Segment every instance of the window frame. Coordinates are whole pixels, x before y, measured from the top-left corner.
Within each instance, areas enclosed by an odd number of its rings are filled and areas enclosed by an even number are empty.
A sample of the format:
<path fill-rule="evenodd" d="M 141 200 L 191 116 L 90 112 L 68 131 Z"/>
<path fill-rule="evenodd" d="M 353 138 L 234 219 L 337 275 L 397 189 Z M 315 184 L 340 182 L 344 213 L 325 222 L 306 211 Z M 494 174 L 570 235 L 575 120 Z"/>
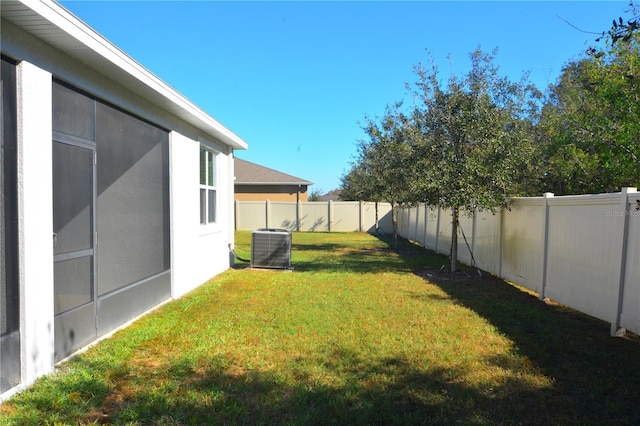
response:
<path fill-rule="evenodd" d="M 204 227 L 217 225 L 219 217 L 219 158 L 220 152 L 206 145 L 201 143 L 199 149 L 199 219 L 200 225 Z"/>

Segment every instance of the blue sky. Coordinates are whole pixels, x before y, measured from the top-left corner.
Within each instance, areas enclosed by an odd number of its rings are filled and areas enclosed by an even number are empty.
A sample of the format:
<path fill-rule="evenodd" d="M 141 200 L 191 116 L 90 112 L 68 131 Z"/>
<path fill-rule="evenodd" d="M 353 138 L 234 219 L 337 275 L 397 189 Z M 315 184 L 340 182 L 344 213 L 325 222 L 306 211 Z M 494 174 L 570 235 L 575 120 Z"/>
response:
<path fill-rule="evenodd" d="M 525 71 L 530 72 L 532 82 L 542 90 L 557 78 L 564 63 L 580 57 L 597 36 L 582 32 L 565 22 L 586 31 L 598 32 L 608 29 L 613 18 L 624 16 L 629 4 L 627 0 L 602 2 L 552 1 L 520 2 L 436 2 L 430 1 L 382 2 L 318 2 L 124 1 L 62 1 L 61 4 L 171 86 L 180 92 L 247 142 L 250 150 L 236 152 L 237 157 L 314 182 L 311 190 L 325 192 L 339 187 L 341 177 L 349 168 L 356 150 L 356 141 L 365 137 L 360 125 L 366 117 L 382 116 L 386 105 L 408 98 L 404 83 L 415 81 L 414 65 L 427 60 L 427 52 L 433 56 L 443 76 L 465 74 L 469 68 L 469 53 L 479 46 L 483 51 L 499 50 L 495 61 L 503 74 L 517 81 Z"/>

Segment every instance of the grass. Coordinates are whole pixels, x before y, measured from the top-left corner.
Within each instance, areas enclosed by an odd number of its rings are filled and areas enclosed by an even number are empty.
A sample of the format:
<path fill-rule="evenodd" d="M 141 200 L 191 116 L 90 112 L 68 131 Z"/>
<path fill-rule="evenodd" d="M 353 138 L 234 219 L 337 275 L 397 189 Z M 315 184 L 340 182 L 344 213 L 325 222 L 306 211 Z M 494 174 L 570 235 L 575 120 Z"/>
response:
<path fill-rule="evenodd" d="M 132 425 L 269 424 L 303 425 L 344 424 L 639 424 L 640 346 L 636 340 L 608 337 L 609 325 L 558 305 L 542 303 L 533 295 L 493 277 L 456 280 L 426 279 L 422 271 L 445 264 L 447 259 L 405 242 L 400 254 L 390 250 L 386 241 L 364 234 L 293 233 L 293 272 L 254 270 L 244 267 L 228 270 L 185 297 L 165 305 L 63 365 L 54 373 L 0 406 L 0 424 L 128 424 Z M 239 247 L 249 247 L 250 232 L 237 233 Z"/>

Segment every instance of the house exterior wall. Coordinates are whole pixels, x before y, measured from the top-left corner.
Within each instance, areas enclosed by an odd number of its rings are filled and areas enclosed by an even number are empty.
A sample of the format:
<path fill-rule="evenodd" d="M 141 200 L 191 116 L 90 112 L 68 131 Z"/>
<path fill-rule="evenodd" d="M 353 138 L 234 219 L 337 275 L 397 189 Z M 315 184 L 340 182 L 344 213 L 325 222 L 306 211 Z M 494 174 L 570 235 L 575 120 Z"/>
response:
<path fill-rule="evenodd" d="M 305 185 L 300 186 L 296 185 L 236 185 L 234 197 L 236 201 L 264 201 L 268 200 L 273 201 L 299 201 L 304 202 L 308 201 L 308 187 Z"/>
<path fill-rule="evenodd" d="M 229 248 L 233 240 L 233 151 L 231 147 L 216 140 L 215 136 L 197 128 L 129 90 L 100 72 L 77 61 L 6 20 L 1 19 L 2 53 L 17 61 L 18 159 L 18 236 L 19 258 L 18 270 L 20 292 L 21 384 L 0 395 L 0 400 L 31 384 L 39 377 L 53 371 L 55 362 L 54 309 L 54 257 L 52 239 L 53 221 L 52 160 L 52 90 L 54 78 L 67 83 L 97 98 L 169 131 L 169 191 L 170 267 L 171 297 L 179 297 L 229 267 Z M 218 178 L 217 199 L 218 211 L 216 224 L 199 225 L 198 170 L 200 144 L 206 145 L 217 152 Z"/>
<path fill-rule="evenodd" d="M 21 353 L 22 383 L 32 383 L 40 375 L 50 372 L 54 366 L 53 309 L 53 286 L 52 213 L 52 195 L 51 90 L 52 80 L 49 72 L 27 62 L 20 62 L 17 67 L 18 139 L 18 225 L 19 269 L 21 316 Z"/>
<path fill-rule="evenodd" d="M 227 178 L 233 174 L 233 157 L 222 147 L 205 141 L 196 141 L 176 131 L 171 133 L 170 144 L 171 167 L 170 172 L 171 179 L 172 257 L 172 295 L 178 297 L 192 290 L 213 276 L 229 268 L 229 244 L 233 244 L 233 205 L 231 201 L 233 196 L 233 182 Z M 231 206 L 220 208 L 216 224 L 200 225 L 198 208 L 199 198 L 197 187 L 199 175 L 197 164 L 201 142 L 207 147 L 218 150 L 218 178 L 223 183 L 218 189 L 218 199 L 221 206 Z M 194 187 L 195 191 L 184 191 L 189 187 Z M 184 166 L 192 163 L 192 167 Z"/>

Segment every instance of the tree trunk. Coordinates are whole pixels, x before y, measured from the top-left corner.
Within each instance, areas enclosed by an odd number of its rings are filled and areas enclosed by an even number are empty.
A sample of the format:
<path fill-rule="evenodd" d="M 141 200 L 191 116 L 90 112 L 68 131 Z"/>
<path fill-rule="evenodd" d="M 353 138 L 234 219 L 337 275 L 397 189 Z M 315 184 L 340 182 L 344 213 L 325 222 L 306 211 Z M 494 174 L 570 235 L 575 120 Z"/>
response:
<path fill-rule="evenodd" d="M 458 261 L 457 257 L 458 247 L 457 240 L 459 211 L 457 207 L 452 209 L 452 223 L 451 246 L 451 261 L 450 268 L 451 272 L 456 272 L 458 269 Z"/>
<path fill-rule="evenodd" d="M 379 216 L 378 207 L 378 203 L 376 200 L 375 205 L 375 231 L 376 235 L 378 235 L 380 234 L 379 223 Z"/>

